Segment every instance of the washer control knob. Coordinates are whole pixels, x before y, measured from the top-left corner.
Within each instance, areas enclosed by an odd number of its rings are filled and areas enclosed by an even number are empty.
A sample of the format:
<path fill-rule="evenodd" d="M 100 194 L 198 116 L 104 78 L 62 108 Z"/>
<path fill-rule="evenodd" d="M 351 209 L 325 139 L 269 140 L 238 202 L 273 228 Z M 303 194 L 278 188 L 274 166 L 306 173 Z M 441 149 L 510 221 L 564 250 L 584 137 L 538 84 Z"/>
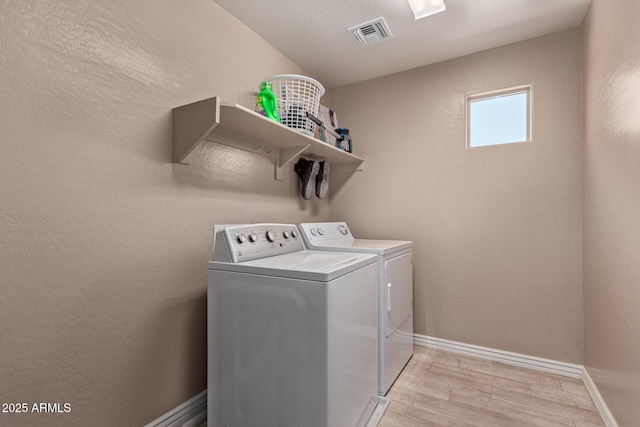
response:
<path fill-rule="evenodd" d="M 289 239 L 290 235 L 290 232 L 289 231 L 285 231 L 283 232 L 283 236 L 285 239 Z"/>
<path fill-rule="evenodd" d="M 267 231 L 266 233 L 266 237 L 269 242 L 274 242 L 276 238 L 275 233 L 272 231 Z"/>
<path fill-rule="evenodd" d="M 253 233 L 250 233 L 248 237 L 250 242 L 255 243 L 258 239 L 258 238 L 257 234 Z"/>
<path fill-rule="evenodd" d="M 240 233 L 242 234 L 237 235 L 236 239 L 239 244 L 245 243 L 247 239 L 245 234 L 244 234 Z"/>
<path fill-rule="evenodd" d="M 311 235 L 314 236 L 316 236 L 317 232 L 316 234 L 316 229 L 314 228 L 310 228 L 310 230 L 309 230 Z"/>
<path fill-rule="evenodd" d="M 343 235 L 347 235 L 348 234 L 348 230 L 346 226 L 347 225 L 342 224 L 338 227 L 339 229 L 339 230 Z"/>
<path fill-rule="evenodd" d="M 294 230 L 291 231 L 291 236 L 292 238 L 296 238 L 297 236 L 297 232 Z"/>
<path fill-rule="evenodd" d="M 320 235 L 324 235 L 324 230 L 322 228 L 318 228 L 317 231 L 318 234 Z"/>

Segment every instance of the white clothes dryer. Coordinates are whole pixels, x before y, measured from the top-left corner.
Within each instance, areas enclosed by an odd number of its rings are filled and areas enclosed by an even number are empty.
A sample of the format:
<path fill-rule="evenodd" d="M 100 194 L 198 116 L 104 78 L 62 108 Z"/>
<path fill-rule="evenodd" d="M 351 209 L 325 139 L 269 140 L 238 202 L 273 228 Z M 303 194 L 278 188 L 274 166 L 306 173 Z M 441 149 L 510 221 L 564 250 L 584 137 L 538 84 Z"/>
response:
<path fill-rule="evenodd" d="M 378 393 L 384 397 L 413 354 L 413 286 L 412 263 L 412 241 L 406 241 L 355 239 L 345 222 L 327 222 L 325 223 L 302 223 L 299 227 L 306 245 L 310 250 L 365 253 L 376 255 L 378 260 L 378 354 Z"/>
<path fill-rule="evenodd" d="M 285 224 L 254 224 L 249 225 L 217 227 L 214 248 L 214 261 L 209 262 L 208 279 L 208 427 L 253 426 L 275 427 L 284 426 L 345 427 L 364 426 L 381 402 L 377 392 L 376 328 L 377 324 L 375 291 L 378 271 L 374 254 L 306 251 L 296 226 Z"/>

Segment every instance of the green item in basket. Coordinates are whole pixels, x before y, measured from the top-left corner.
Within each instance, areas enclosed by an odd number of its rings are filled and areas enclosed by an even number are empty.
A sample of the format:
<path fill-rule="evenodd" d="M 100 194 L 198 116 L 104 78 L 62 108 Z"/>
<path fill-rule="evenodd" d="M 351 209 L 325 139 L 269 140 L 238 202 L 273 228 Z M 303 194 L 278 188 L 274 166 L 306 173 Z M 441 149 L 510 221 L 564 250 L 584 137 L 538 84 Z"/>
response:
<path fill-rule="evenodd" d="M 260 85 L 260 91 L 257 97 L 256 104 L 256 111 L 270 119 L 280 123 L 280 118 L 278 113 L 277 104 L 277 100 L 275 95 L 272 91 L 271 83 L 267 82 L 262 82 Z"/>

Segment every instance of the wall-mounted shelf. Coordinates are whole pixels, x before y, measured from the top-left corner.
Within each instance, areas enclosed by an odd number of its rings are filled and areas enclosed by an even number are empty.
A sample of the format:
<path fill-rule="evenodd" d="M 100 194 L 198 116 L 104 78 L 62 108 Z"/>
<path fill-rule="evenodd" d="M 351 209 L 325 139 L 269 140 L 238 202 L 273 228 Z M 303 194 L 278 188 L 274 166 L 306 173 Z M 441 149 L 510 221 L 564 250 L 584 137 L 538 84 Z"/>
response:
<path fill-rule="evenodd" d="M 173 163 L 188 164 L 187 158 L 194 148 L 204 140 L 273 157 L 276 170 L 275 175 L 276 179 L 282 179 L 282 168 L 300 156 L 311 159 L 326 160 L 333 166 L 349 165 L 356 169 L 362 170 L 364 159 L 294 130 L 237 104 L 223 104 L 217 96 L 173 109 Z"/>

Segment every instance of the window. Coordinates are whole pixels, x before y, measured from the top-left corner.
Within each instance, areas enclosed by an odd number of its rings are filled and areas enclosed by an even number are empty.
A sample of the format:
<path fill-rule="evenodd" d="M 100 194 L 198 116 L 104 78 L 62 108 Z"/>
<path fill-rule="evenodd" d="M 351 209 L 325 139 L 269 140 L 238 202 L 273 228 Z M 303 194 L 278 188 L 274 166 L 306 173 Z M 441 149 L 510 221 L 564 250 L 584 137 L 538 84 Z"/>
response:
<path fill-rule="evenodd" d="M 471 148 L 492 145 L 526 142 L 531 141 L 531 85 L 466 96 L 467 116 L 467 147 Z"/>

